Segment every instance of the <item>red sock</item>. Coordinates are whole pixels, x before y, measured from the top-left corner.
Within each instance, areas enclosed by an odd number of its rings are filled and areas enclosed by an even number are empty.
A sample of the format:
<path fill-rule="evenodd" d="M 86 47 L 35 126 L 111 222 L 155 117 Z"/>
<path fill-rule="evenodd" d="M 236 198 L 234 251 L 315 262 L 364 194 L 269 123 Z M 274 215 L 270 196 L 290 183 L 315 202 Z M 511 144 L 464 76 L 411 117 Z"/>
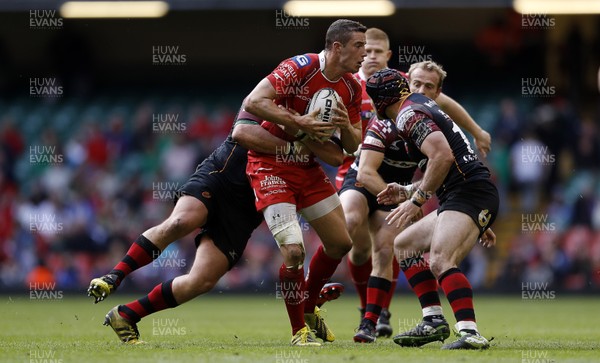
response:
<path fill-rule="evenodd" d="M 369 257 L 368 261 L 361 265 L 354 265 L 348 257 L 348 265 L 352 280 L 354 283 L 361 302 L 361 308 L 364 309 L 366 308 L 367 292 L 367 286 L 368 282 L 372 269 L 372 261 Z"/>
<path fill-rule="evenodd" d="M 390 289 L 391 281 L 379 277 L 371 276 L 368 281 L 367 294 L 367 302 L 365 315 L 365 319 L 369 319 L 375 324 L 376 324 L 382 309 L 382 304 L 385 300 L 387 296 Z"/>
<path fill-rule="evenodd" d="M 113 269 L 110 273 L 118 276 L 117 287 L 123 279 L 132 272 L 148 264 L 160 256 L 162 251 L 141 234 L 134 242 L 129 249 L 125 257 Z"/>
<path fill-rule="evenodd" d="M 334 272 L 341 261 L 341 259 L 335 259 L 328 256 L 323 250 L 323 246 L 319 246 L 316 252 L 311 259 L 306 280 L 306 289 L 308 292 L 308 296 L 304 308 L 305 313 L 313 313 L 315 309 L 316 304 L 319 294 L 325 283 L 329 281 Z"/>
<path fill-rule="evenodd" d="M 144 317 L 158 311 L 179 306 L 173 295 L 172 286 L 173 279 L 156 286 L 149 294 L 142 298 L 131 302 L 125 305 L 121 305 L 119 308 L 119 312 L 121 316 L 133 322 L 137 323 Z"/>
<path fill-rule="evenodd" d="M 279 270 L 280 286 L 276 289 L 280 291 L 283 296 L 290 321 L 292 328 L 292 335 L 304 327 L 305 327 L 304 312 L 304 306 L 307 296 L 304 278 L 304 271 L 303 267 L 298 269 L 294 268 L 287 268 L 283 263 Z"/>
<path fill-rule="evenodd" d="M 393 273 L 390 288 L 386 297 L 382 304 L 382 308 L 387 309 L 389 309 L 390 304 L 396 288 L 398 275 L 400 271 L 400 266 L 395 256 L 394 257 L 392 262 L 393 266 Z"/>
<path fill-rule="evenodd" d="M 438 284 L 434 276 L 429 267 L 429 263 L 422 258 L 424 257 L 419 257 L 417 258 L 409 259 L 402 261 L 401 266 L 407 280 L 416 296 L 418 297 L 421 307 L 424 308 L 431 306 L 441 306 L 438 291 Z"/>
<path fill-rule="evenodd" d="M 457 268 L 451 268 L 440 275 L 439 282 L 452 308 L 457 322 L 462 321 L 471 321 L 476 322 L 473 304 L 473 293 L 471 285 L 465 275 Z"/>

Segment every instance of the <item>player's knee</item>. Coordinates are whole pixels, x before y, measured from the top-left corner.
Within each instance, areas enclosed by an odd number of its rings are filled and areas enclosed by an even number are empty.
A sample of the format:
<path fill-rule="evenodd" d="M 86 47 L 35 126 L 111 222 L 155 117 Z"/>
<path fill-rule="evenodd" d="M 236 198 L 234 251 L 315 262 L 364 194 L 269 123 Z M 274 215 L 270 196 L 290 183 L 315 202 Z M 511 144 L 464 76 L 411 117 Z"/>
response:
<path fill-rule="evenodd" d="M 192 232 L 195 228 L 199 226 L 189 215 L 181 214 L 173 214 L 158 227 L 162 235 L 163 234 L 169 236 L 174 236 L 174 239 Z"/>
<path fill-rule="evenodd" d="M 349 253 L 349 257 L 352 263 L 356 265 L 361 265 L 365 263 L 370 258 L 371 254 L 371 252 L 370 247 L 366 247 L 363 245 L 354 243 Z"/>
<path fill-rule="evenodd" d="M 350 238 L 342 238 L 338 239 L 335 243 L 330 243 L 326 246 L 325 251 L 328 256 L 332 258 L 339 259 L 343 257 L 351 251 L 352 247 L 352 242 Z"/>
<path fill-rule="evenodd" d="M 387 260 L 386 258 L 388 255 L 390 260 L 392 255 L 393 256 L 394 251 L 392 245 L 389 243 L 375 243 L 373 249 L 373 254 L 377 256 L 381 259 Z"/>
<path fill-rule="evenodd" d="M 281 251 L 283 255 L 286 266 L 291 267 L 298 267 L 304 263 L 305 256 L 304 247 L 300 244 L 288 244 L 280 246 Z"/>
<path fill-rule="evenodd" d="M 357 215 L 357 213 L 350 212 L 345 214 L 347 229 L 350 235 L 354 236 L 361 225 L 362 220 L 361 220 L 360 216 Z"/>
<path fill-rule="evenodd" d="M 441 274 L 453 266 L 444 258 L 439 254 L 431 252 L 430 255 L 429 260 L 430 268 L 433 274 L 436 278 L 440 276 Z"/>

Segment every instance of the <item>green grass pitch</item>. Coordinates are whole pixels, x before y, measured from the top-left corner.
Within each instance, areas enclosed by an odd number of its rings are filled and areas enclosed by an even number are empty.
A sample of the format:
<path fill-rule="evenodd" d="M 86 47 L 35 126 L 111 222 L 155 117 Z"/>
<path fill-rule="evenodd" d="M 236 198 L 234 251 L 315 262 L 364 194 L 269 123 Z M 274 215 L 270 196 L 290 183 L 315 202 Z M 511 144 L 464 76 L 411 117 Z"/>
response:
<path fill-rule="evenodd" d="M 476 310 L 480 331 L 489 339 L 493 337 L 491 350 L 483 351 L 442 351 L 438 342 L 419 348 L 401 348 L 388 339 L 379 339 L 375 344 L 356 344 L 351 339 L 358 324 L 357 297 L 351 292 L 324 306 L 326 320 L 336 335 L 336 341 L 320 347 L 289 347 L 289 325 L 283 302 L 272 295 L 257 295 L 211 294 L 200 297 L 184 305 L 149 316 L 139 324 L 141 338 L 148 343 L 142 346 L 126 346 L 120 343 L 111 329 L 102 325 L 105 313 L 114 305 L 130 301 L 134 297 L 118 293 L 95 306 L 89 298 L 65 294 L 60 300 L 31 300 L 29 295 L 2 295 L 2 315 L 0 326 L 0 361 L 37 363 L 98 362 L 120 363 L 129 362 L 264 362 L 281 363 L 354 362 L 508 362 L 531 363 L 589 362 L 600 361 L 600 306 L 598 296 L 585 297 L 557 295 L 553 300 L 524 300 L 519 296 L 476 296 Z M 394 331 L 411 327 L 420 319 L 420 311 L 415 297 L 404 292 L 395 296 L 391 308 Z M 452 325 L 454 320 L 449 306 L 445 302 L 444 311 Z"/>

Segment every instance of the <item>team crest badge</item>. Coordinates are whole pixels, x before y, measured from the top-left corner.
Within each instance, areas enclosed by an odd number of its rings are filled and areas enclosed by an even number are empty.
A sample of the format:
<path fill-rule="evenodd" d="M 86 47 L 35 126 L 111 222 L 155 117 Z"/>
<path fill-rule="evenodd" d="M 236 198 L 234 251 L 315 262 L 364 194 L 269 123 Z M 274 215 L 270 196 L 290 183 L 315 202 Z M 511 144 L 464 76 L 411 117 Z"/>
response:
<path fill-rule="evenodd" d="M 491 218 L 491 214 L 488 209 L 485 209 L 481 211 L 478 217 L 478 222 L 481 227 L 484 228 L 487 226 Z"/>

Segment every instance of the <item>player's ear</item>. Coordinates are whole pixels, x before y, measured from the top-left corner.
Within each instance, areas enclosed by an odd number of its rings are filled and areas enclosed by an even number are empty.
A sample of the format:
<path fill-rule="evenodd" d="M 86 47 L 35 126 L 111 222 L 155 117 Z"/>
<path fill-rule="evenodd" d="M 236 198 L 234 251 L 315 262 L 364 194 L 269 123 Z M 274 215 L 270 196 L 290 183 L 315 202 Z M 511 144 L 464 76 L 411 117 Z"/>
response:
<path fill-rule="evenodd" d="M 334 43 L 333 41 L 332 48 L 335 52 L 339 52 L 343 46 L 340 42 L 336 41 Z"/>

